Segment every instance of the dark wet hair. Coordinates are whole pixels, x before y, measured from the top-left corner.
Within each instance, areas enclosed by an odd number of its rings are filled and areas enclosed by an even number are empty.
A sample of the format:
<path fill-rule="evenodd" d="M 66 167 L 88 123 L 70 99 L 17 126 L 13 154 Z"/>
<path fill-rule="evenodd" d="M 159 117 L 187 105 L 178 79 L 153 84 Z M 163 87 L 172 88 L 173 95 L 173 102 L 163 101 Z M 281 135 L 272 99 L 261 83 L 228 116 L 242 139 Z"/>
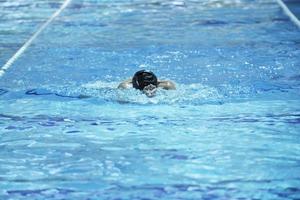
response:
<path fill-rule="evenodd" d="M 153 72 L 144 70 L 140 70 L 135 73 L 132 79 L 132 83 L 134 88 L 136 89 L 143 90 L 144 88 L 145 87 L 151 84 L 157 87 L 158 83 L 157 77 L 156 76 Z"/>

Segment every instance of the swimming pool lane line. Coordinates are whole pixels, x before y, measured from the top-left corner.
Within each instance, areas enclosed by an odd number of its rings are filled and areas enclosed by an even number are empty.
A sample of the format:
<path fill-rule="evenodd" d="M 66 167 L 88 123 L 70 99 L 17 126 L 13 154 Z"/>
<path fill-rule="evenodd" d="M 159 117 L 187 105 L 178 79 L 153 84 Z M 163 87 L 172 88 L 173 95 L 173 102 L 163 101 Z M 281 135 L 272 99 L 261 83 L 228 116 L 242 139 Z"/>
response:
<path fill-rule="evenodd" d="M 295 25 L 299 28 L 300 28 L 300 22 L 299 20 L 290 10 L 282 0 L 276 0 L 277 2 L 283 10 L 285 14 L 289 17 L 291 21 L 293 21 Z"/>
<path fill-rule="evenodd" d="M 46 22 L 30 37 L 16 53 L 0 68 L 0 79 L 5 73 L 12 65 L 25 51 L 32 43 L 45 28 L 58 16 L 59 16 L 62 11 L 68 6 L 71 1 L 72 0 L 65 0 L 63 4 L 61 6 Z"/>

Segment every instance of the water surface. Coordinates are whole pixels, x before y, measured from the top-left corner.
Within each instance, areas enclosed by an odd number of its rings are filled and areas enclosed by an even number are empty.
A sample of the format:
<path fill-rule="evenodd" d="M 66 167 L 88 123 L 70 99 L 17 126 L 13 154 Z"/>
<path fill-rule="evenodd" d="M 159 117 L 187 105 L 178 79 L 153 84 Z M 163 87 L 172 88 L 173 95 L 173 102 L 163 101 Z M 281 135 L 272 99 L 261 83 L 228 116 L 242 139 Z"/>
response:
<path fill-rule="evenodd" d="M 37 38 L 33 44 L 14 64 L 0 80 L 0 199 L 300 199 L 300 168 L 299 123 L 300 116 L 299 29 L 290 22 L 275 1 L 268 0 L 184 1 L 148 1 L 142 0 L 122 1 L 76 0 Z M 62 1 L 5 1 L 0 1 L 1 16 L 0 47 L 0 63 L 4 64 L 14 53 L 60 5 Z M 159 91 L 157 97 L 149 98 L 132 89 L 120 92 L 116 88 L 119 82 L 131 76 L 135 71 L 146 68 L 154 71 L 160 79 L 173 80 L 177 86 L 177 91 Z"/>

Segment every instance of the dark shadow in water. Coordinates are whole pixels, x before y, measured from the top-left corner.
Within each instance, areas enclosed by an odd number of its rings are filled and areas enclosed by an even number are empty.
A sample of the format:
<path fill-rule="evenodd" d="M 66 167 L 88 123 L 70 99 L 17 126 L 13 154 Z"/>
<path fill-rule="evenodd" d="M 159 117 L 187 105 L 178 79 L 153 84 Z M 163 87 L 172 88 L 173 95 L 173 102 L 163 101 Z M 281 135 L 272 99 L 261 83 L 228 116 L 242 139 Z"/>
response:
<path fill-rule="evenodd" d="M 0 96 L 6 94 L 8 91 L 4 89 L 1 89 L 0 87 Z"/>
<path fill-rule="evenodd" d="M 89 96 L 83 95 L 74 95 L 76 96 L 66 95 L 60 94 L 48 91 L 40 90 L 36 89 L 32 89 L 25 92 L 26 95 L 35 95 L 39 96 L 42 95 L 40 96 L 49 95 L 53 95 L 61 97 L 76 99 L 80 99 L 89 98 Z"/>

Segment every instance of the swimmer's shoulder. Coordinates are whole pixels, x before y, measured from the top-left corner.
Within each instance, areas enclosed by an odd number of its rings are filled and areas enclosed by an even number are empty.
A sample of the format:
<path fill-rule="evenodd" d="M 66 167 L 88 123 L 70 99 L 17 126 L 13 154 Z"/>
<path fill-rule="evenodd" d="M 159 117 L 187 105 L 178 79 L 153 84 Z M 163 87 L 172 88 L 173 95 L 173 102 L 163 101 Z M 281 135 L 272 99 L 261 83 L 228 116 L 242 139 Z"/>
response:
<path fill-rule="evenodd" d="M 176 90 L 176 86 L 175 83 L 169 80 L 158 80 L 158 87 L 159 87 L 166 90 Z M 118 89 L 125 89 L 132 88 L 132 79 L 130 78 L 126 80 L 125 80 L 118 85 Z"/>
<path fill-rule="evenodd" d="M 168 90 L 176 90 L 176 86 L 175 83 L 169 80 L 158 80 L 158 87 Z"/>
<path fill-rule="evenodd" d="M 126 80 L 125 80 L 118 85 L 118 89 L 127 89 L 132 87 L 132 79 L 128 79 Z"/>

